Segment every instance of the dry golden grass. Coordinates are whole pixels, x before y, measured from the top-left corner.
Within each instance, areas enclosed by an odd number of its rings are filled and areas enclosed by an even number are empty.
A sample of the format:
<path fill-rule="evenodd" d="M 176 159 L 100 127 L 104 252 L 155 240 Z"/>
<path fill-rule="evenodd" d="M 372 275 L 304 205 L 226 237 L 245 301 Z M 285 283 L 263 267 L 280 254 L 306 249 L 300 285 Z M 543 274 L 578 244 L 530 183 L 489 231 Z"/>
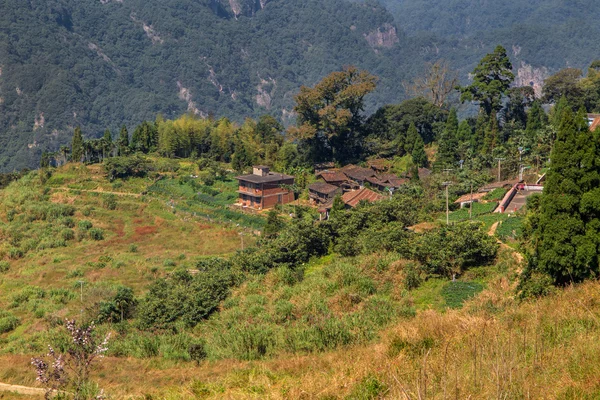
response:
<path fill-rule="evenodd" d="M 104 359 L 96 375 L 101 385 L 117 398 L 134 398 L 149 394 L 156 398 L 179 399 L 202 398 L 233 399 L 301 399 L 344 398 L 366 377 L 374 377 L 385 386 L 380 398 L 395 399 L 516 399 L 597 398 L 600 394 L 600 282 L 592 282 L 569 288 L 547 298 L 520 304 L 509 298 L 499 303 L 494 296 L 502 288 L 484 292 L 461 310 L 442 313 L 431 310 L 421 311 L 414 319 L 396 324 L 383 332 L 378 343 L 320 354 L 288 355 L 271 360 L 248 362 L 229 360 L 205 363 L 198 367 L 191 363 L 180 364 L 164 360 Z M 0 361 L 0 380 L 18 384 L 33 384 L 33 375 L 26 356 L 1 356 Z M 490 300 L 503 309 L 497 312 L 489 312 Z"/>

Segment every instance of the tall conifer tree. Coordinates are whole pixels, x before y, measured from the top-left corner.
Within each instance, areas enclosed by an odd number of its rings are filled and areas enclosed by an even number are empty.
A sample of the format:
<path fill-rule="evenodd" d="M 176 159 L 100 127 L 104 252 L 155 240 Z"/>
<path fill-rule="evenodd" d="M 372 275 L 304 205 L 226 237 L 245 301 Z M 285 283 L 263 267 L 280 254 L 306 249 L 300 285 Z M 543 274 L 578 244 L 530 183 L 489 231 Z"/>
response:
<path fill-rule="evenodd" d="M 445 165 L 452 165 L 457 161 L 456 156 L 457 156 L 458 142 L 457 137 L 459 124 L 456 111 L 453 107 L 450 111 L 446 124 L 441 136 L 438 141 L 439 146 L 438 148 L 437 161 Z"/>
<path fill-rule="evenodd" d="M 72 141 L 72 148 L 71 153 L 72 157 L 71 158 L 73 162 L 81 162 L 83 157 L 84 148 L 83 147 L 83 140 L 81 128 L 79 126 L 75 128 Z"/>
<path fill-rule="evenodd" d="M 424 142 L 420 135 L 417 133 L 415 141 L 413 145 L 412 156 L 413 163 L 419 167 L 425 167 L 428 165 L 428 161 L 424 146 Z"/>
<path fill-rule="evenodd" d="M 128 131 L 125 125 L 123 125 L 120 131 L 120 132 L 117 144 L 119 155 L 122 156 L 127 155 L 129 152 L 129 136 Z"/>
<path fill-rule="evenodd" d="M 589 131 L 585 117 L 585 111 L 581 111 L 575 116 L 569 107 L 565 107 L 561 114 L 557 137 L 551 155 L 551 167 L 548 173 L 540 206 L 540 212 L 533 238 L 536 244 L 534 260 L 540 270 L 549 274 L 557 284 L 566 284 L 570 282 L 578 282 L 598 274 L 600 239 L 600 156 L 599 135 Z"/>

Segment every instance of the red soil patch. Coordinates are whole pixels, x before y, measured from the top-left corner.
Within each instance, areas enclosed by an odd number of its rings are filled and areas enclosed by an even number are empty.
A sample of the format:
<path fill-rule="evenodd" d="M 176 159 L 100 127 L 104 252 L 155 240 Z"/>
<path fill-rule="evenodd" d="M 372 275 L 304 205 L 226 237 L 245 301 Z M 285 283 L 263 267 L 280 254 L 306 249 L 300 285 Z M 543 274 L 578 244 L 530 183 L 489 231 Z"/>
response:
<path fill-rule="evenodd" d="M 119 219 L 120 220 L 115 221 L 113 226 L 113 230 L 116 234 L 119 237 L 123 237 L 125 234 L 124 227 L 125 225 L 123 220 Z"/>
<path fill-rule="evenodd" d="M 158 229 L 156 226 L 141 226 L 143 227 L 139 227 L 135 228 L 135 233 L 140 236 L 152 234 L 156 233 Z"/>

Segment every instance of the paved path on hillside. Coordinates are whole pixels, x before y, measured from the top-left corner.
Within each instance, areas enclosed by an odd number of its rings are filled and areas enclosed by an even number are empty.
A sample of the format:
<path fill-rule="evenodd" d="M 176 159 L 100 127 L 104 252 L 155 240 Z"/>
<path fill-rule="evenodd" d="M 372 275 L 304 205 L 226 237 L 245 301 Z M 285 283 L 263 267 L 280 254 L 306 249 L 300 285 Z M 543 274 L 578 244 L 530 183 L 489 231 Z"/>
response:
<path fill-rule="evenodd" d="M 25 395 L 31 395 L 42 396 L 45 394 L 45 390 L 40 388 L 36 388 L 17 385 L 13 385 L 2 383 L 0 383 L 0 392 L 11 392 L 20 394 Z"/>
<path fill-rule="evenodd" d="M 521 190 L 516 192 L 517 193 L 511 201 L 505 208 L 504 213 L 513 213 L 519 210 L 525 206 L 527 201 L 528 197 L 536 193 L 540 193 L 539 191 L 525 190 Z"/>

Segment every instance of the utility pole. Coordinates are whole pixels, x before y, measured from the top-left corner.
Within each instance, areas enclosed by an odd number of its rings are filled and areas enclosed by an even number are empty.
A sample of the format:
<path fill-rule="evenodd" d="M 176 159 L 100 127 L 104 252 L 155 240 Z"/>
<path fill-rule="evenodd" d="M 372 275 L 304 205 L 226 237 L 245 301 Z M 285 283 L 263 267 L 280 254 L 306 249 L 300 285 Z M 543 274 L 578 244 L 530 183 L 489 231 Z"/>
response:
<path fill-rule="evenodd" d="M 83 317 L 83 287 L 84 281 L 81 280 L 77 282 L 80 284 L 80 298 L 81 308 L 80 313 L 82 319 Z"/>
<path fill-rule="evenodd" d="M 496 158 L 496 159 L 498 162 L 498 175 L 497 182 L 500 182 L 501 180 L 501 162 L 505 160 L 504 158 Z"/>
<path fill-rule="evenodd" d="M 472 217 L 472 213 L 473 197 L 473 185 L 471 181 L 470 188 L 470 196 L 469 213 L 469 218 L 471 221 Z"/>
<path fill-rule="evenodd" d="M 523 173 L 525 169 L 529 169 L 532 167 L 521 165 L 520 164 L 519 178 L 519 182 L 523 180 Z"/>
<path fill-rule="evenodd" d="M 446 220 L 448 226 L 449 224 L 449 194 L 448 187 L 453 183 L 449 181 L 446 181 L 441 184 L 445 186 L 446 202 Z"/>
<path fill-rule="evenodd" d="M 523 161 L 522 160 L 522 155 L 524 151 L 524 147 L 518 147 L 519 155 L 519 162 Z"/>

